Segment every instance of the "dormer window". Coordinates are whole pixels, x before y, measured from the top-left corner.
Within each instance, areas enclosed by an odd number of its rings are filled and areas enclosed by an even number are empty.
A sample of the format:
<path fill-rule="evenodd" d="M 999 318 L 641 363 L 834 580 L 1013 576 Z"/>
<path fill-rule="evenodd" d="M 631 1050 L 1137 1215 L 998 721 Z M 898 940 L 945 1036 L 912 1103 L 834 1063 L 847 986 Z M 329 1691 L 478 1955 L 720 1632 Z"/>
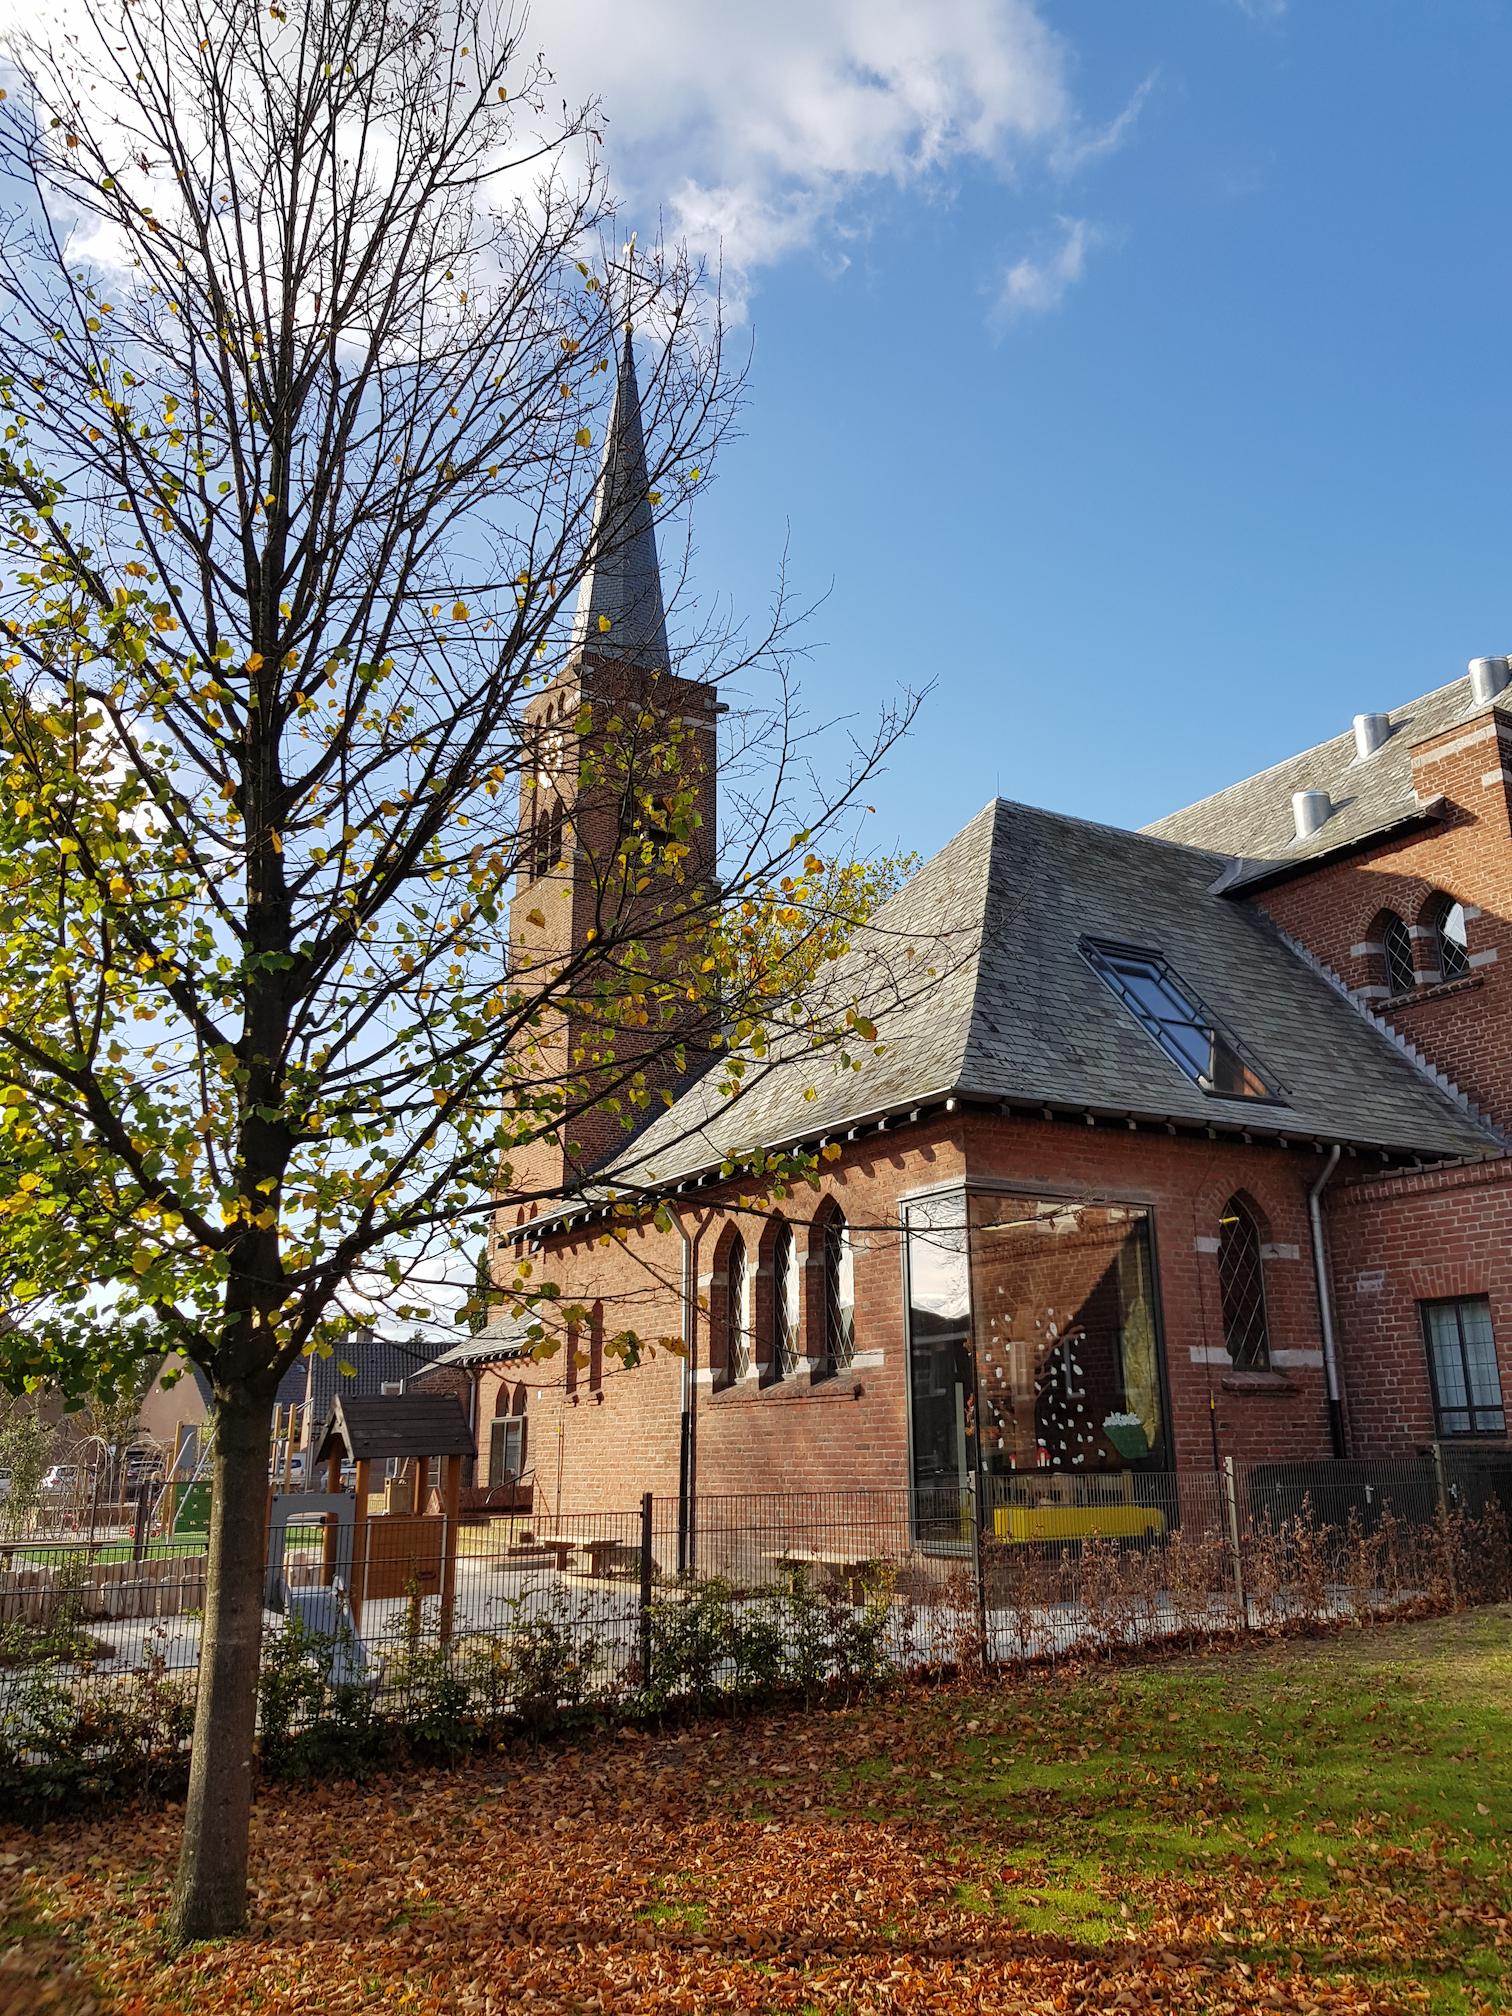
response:
<path fill-rule="evenodd" d="M 1237 1039 L 1205 1006 L 1157 950 L 1083 938 L 1080 949 L 1099 976 L 1187 1077 L 1210 1096 L 1255 1100 L 1279 1100 L 1280 1087 L 1266 1075 Z"/>

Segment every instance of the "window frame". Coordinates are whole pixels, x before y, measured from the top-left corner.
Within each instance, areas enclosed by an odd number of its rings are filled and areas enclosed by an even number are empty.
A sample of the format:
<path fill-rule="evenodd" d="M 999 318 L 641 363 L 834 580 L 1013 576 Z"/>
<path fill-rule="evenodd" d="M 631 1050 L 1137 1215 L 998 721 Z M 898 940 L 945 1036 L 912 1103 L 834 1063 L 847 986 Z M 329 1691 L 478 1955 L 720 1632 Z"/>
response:
<path fill-rule="evenodd" d="M 1083 935 L 1078 948 L 1093 972 L 1167 1059 L 1207 1097 L 1235 1101 L 1247 1105 L 1286 1104 L 1285 1087 L 1176 971 L 1168 958 L 1155 948 Z M 1210 1073 L 1200 1070 L 1172 1032 L 1182 1029 L 1205 1037 L 1210 1057 L 1215 1056 L 1220 1045 L 1228 1050 L 1243 1073 L 1256 1082 L 1260 1090 L 1229 1089 L 1215 1082 Z M 1143 966 L 1148 980 L 1186 1013 L 1177 1015 L 1157 1015 L 1136 991 L 1122 969 Z"/>
<path fill-rule="evenodd" d="M 1506 1436 L 1507 1411 L 1488 1296 L 1470 1296 L 1426 1298 L 1419 1302 L 1420 1325 L 1425 1349 L 1436 1438 L 1442 1440 Z M 1455 1333 L 1465 1397 L 1463 1406 L 1446 1405 L 1441 1396 L 1439 1368 L 1431 1319 L 1434 1310 L 1453 1310 L 1455 1318 Z M 1472 1380 L 1470 1359 L 1466 1341 L 1463 1311 L 1469 1306 L 1485 1309 L 1491 1349 L 1490 1365 L 1495 1384 L 1495 1402 L 1478 1400 Z M 1463 1429 L 1445 1426 L 1445 1413 L 1464 1413 L 1467 1423 Z M 1497 1415 L 1497 1425 L 1478 1425 L 1478 1416 Z"/>

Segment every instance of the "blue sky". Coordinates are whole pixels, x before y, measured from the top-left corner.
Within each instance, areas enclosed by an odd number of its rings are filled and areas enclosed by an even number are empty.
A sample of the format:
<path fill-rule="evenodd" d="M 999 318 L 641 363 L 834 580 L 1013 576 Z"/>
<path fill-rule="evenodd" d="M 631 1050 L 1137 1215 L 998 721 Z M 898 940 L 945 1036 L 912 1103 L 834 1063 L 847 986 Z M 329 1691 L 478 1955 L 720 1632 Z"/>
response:
<path fill-rule="evenodd" d="M 778 47 L 716 106 L 699 108 L 695 83 L 667 114 L 637 63 L 594 79 L 610 114 L 609 153 L 644 211 L 652 195 L 724 249 L 755 346 L 744 438 L 728 447 L 698 525 L 698 586 L 759 610 L 786 540 L 799 593 L 831 592 L 810 626 L 805 696 L 816 715 L 868 714 L 882 690 L 933 680 L 924 718 L 876 794 L 872 840 L 934 848 L 995 791 L 1118 823 L 1140 823 L 1462 672 L 1468 656 L 1512 649 L 1505 466 L 1512 362 L 1504 89 L 1512 64 L 1512 12 L 1491 0 L 1152 1 L 1087 6 L 938 0 L 938 10 L 814 0 L 762 16 Z M 768 137 L 797 75 L 836 111 Z M 941 30 L 921 102 L 911 11 Z M 675 31 L 678 0 L 642 0 L 628 11 Z"/>

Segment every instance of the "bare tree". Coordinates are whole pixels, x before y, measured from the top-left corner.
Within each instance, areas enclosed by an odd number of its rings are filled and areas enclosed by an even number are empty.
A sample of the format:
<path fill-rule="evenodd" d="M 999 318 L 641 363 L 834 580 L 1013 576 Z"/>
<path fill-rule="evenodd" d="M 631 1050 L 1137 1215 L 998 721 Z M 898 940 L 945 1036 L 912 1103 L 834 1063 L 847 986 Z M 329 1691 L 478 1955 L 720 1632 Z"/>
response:
<path fill-rule="evenodd" d="M 785 695 L 782 604 L 754 644 L 703 634 L 697 661 L 661 667 L 671 691 L 778 673 L 762 736 L 693 747 L 677 716 L 607 679 L 566 716 L 543 717 L 542 692 L 606 638 L 578 628 L 581 583 L 703 486 L 739 395 L 704 279 L 674 248 L 617 255 L 590 109 L 552 111 L 550 79 L 511 15 L 369 0 L 105 0 L 78 34 L 16 50 L 23 85 L 0 112 L 0 167 L 25 197 L 0 232 L 0 494 L 9 524 L 0 669 L 0 1164 L 6 1170 L 0 1360 L 11 1383 L 44 1372 L 75 1392 L 177 1349 L 209 1376 L 216 1408 L 212 1519 L 192 1776 L 173 1922 L 181 1938 L 228 1932 L 244 1918 L 271 1403 L 279 1375 L 301 1352 L 336 1349 L 382 1294 L 400 1321 L 424 1310 L 410 1284 L 483 1217 L 500 1182 L 529 1197 L 532 1147 L 641 1117 L 657 1089 L 700 1067 L 730 1074 L 776 1021 L 815 1050 L 857 1027 L 854 1009 L 820 984 L 856 906 L 824 850 L 913 704 L 889 712 L 825 789 Z M 538 789 L 543 735 L 570 744 L 581 842 L 592 854 L 593 930 L 579 943 L 508 944 L 509 890 L 561 841 Z M 600 468 L 633 324 L 644 383 L 644 481 L 622 510 L 605 508 Z M 723 854 L 700 824 L 701 763 L 740 773 Z M 571 1154 L 546 1191 L 587 1180 L 593 1156 Z"/>

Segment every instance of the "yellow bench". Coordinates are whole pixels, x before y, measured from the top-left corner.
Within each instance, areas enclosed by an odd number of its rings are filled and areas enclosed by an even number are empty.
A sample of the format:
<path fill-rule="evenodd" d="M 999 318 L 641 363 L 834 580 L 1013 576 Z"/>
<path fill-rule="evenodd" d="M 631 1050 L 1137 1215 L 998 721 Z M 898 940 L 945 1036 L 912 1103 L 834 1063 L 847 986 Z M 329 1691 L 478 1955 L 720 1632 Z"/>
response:
<path fill-rule="evenodd" d="M 1057 1504 L 1007 1505 L 994 1508 L 994 1531 L 997 1538 L 1016 1542 L 1078 1540 L 1091 1538 L 1130 1539 L 1158 1537 L 1166 1531 L 1165 1515 L 1153 1508 L 1130 1503 L 1077 1507 Z"/>

